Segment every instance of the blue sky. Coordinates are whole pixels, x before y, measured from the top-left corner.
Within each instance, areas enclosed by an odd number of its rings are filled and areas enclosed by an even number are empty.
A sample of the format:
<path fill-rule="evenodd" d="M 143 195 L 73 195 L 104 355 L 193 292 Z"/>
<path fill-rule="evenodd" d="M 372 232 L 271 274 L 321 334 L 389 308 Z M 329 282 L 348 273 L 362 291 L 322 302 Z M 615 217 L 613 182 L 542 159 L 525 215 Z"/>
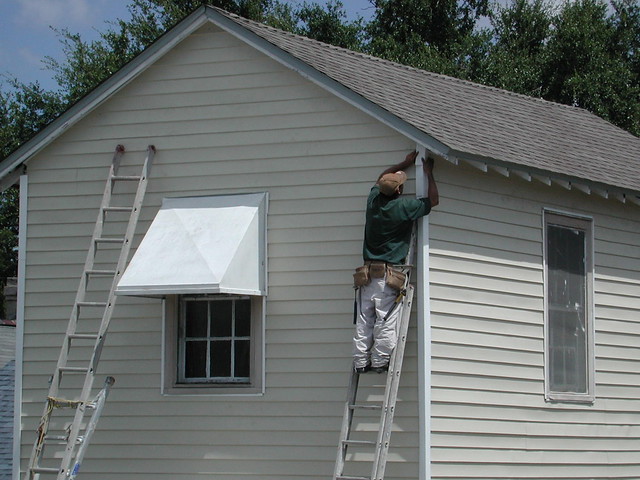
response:
<path fill-rule="evenodd" d="M 129 19 L 129 13 L 127 7 L 129 0 L 0 0 L 0 17 L 2 24 L 0 31 L 0 75 L 10 75 L 25 83 L 38 81 L 45 89 L 56 89 L 56 83 L 51 77 L 51 72 L 43 69 L 42 61 L 47 55 L 58 60 L 63 58 L 62 47 L 55 32 L 50 28 L 67 29 L 73 33 L 79 33 L 85 41 L 97 38 L 97 32 L 107 29 L 106 22 L 113 21 L 118 18 Z M 350 16 L 360 15 L 368 17 L 372 9 L 368 0 L 343 0 L 345 8 Z M 0 84 L 7 82 L 0 76 Z M 319 3 L 326 3 L 321 0 L 315 0 Z"/>

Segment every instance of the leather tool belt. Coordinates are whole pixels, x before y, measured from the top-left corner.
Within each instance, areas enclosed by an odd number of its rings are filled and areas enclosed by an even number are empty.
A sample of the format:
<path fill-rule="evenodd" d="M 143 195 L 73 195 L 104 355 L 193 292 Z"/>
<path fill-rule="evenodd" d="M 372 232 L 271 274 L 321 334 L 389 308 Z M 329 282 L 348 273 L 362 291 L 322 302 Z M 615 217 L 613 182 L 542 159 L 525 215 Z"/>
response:
<path fill-rule="evenodd" d="M 353 273 L 354 283 L 354 287 L 358 288 L 362 286 L 367 285 L 371 282 L 371 279 L 380 278 L 384 278 L 387 285 L 398 291 L 404 288 L 406 277 L 404 273 L 398 270 L 392 265 L 385 262 L 375 261 L 366 261 L 363 266 L 356 268 L 354 275 Z"/>

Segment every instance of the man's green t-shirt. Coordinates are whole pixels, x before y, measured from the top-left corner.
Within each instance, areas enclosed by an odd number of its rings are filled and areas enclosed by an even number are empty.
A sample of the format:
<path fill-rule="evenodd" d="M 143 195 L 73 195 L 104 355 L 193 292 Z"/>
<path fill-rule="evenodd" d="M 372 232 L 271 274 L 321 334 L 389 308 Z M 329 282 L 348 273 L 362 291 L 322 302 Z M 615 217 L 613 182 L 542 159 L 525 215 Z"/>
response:
<path fill-rule="evenodd" d="M 428 198 L 399 197 L 395 198 L 388 197 L 380 192 L 377 184 L 371 190 L 367 202 L 365 236 L 363 250 L 363 256 L 365 260 L 384 261 L 393 264 L 403 264 L 408 253 L 413 223 L 417 219 L 428 214 L 431 209 L 431 204 Z"/>

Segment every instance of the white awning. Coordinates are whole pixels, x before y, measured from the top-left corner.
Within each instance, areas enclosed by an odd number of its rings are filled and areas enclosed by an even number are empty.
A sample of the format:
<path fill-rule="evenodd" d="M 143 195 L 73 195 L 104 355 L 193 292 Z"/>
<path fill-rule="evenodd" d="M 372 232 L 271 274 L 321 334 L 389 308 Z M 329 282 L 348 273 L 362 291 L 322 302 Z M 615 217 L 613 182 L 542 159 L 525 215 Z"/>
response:
<path fill-rule="evenodd" d="M 256 295 L 266 295 L 266 225 L 267 193 L 253 194 L 163 199 L 163 204 L 121 278 L 115 294 L 126 295 L 160 296 L 170 294 L 189 294 L 222 293 Z"/>

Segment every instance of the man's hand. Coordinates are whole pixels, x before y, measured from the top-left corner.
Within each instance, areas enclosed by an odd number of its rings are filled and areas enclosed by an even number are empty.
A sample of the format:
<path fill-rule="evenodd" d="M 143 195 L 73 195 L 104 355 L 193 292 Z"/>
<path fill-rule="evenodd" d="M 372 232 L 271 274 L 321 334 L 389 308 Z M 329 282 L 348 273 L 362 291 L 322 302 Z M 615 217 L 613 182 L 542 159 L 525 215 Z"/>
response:
<path fill-rule="evenodd" d="M 411 164 L 414 164 L 416 159 L 418 155 L 418 151 L 413 151 L 406 155 L 405 162 L 407 162 Z"/>
<path fill-rule="evenodd" d="M 413 151 L 406 155 L 405 160 L 384 170 L 379 176 L 378 179 L 379 179 L 384 175 L 388 173 L 394 173 L 400 171 L 406 171 L 409 167 L 413 166 L 418 155 L 418 151 Z"/>
<path fill-rule="evenodd" d="M 431 203 L 431 207 L 436 207 L 439 203 L 439 196 L 438 189 L 433 175 L 434 161 L 434 157 L 428 156 L 426 160 L 422 157 L 423 170 L 427 178 L 428 197 Z"/>
<path fill-rule="evenodd" d="M 424 173 L 430 176 L 433 172 L 434 164 L 434 159 L 431 157 L 429 157 L 425 160 L 424 156 L 422 159 L 423 169 Z"/>

